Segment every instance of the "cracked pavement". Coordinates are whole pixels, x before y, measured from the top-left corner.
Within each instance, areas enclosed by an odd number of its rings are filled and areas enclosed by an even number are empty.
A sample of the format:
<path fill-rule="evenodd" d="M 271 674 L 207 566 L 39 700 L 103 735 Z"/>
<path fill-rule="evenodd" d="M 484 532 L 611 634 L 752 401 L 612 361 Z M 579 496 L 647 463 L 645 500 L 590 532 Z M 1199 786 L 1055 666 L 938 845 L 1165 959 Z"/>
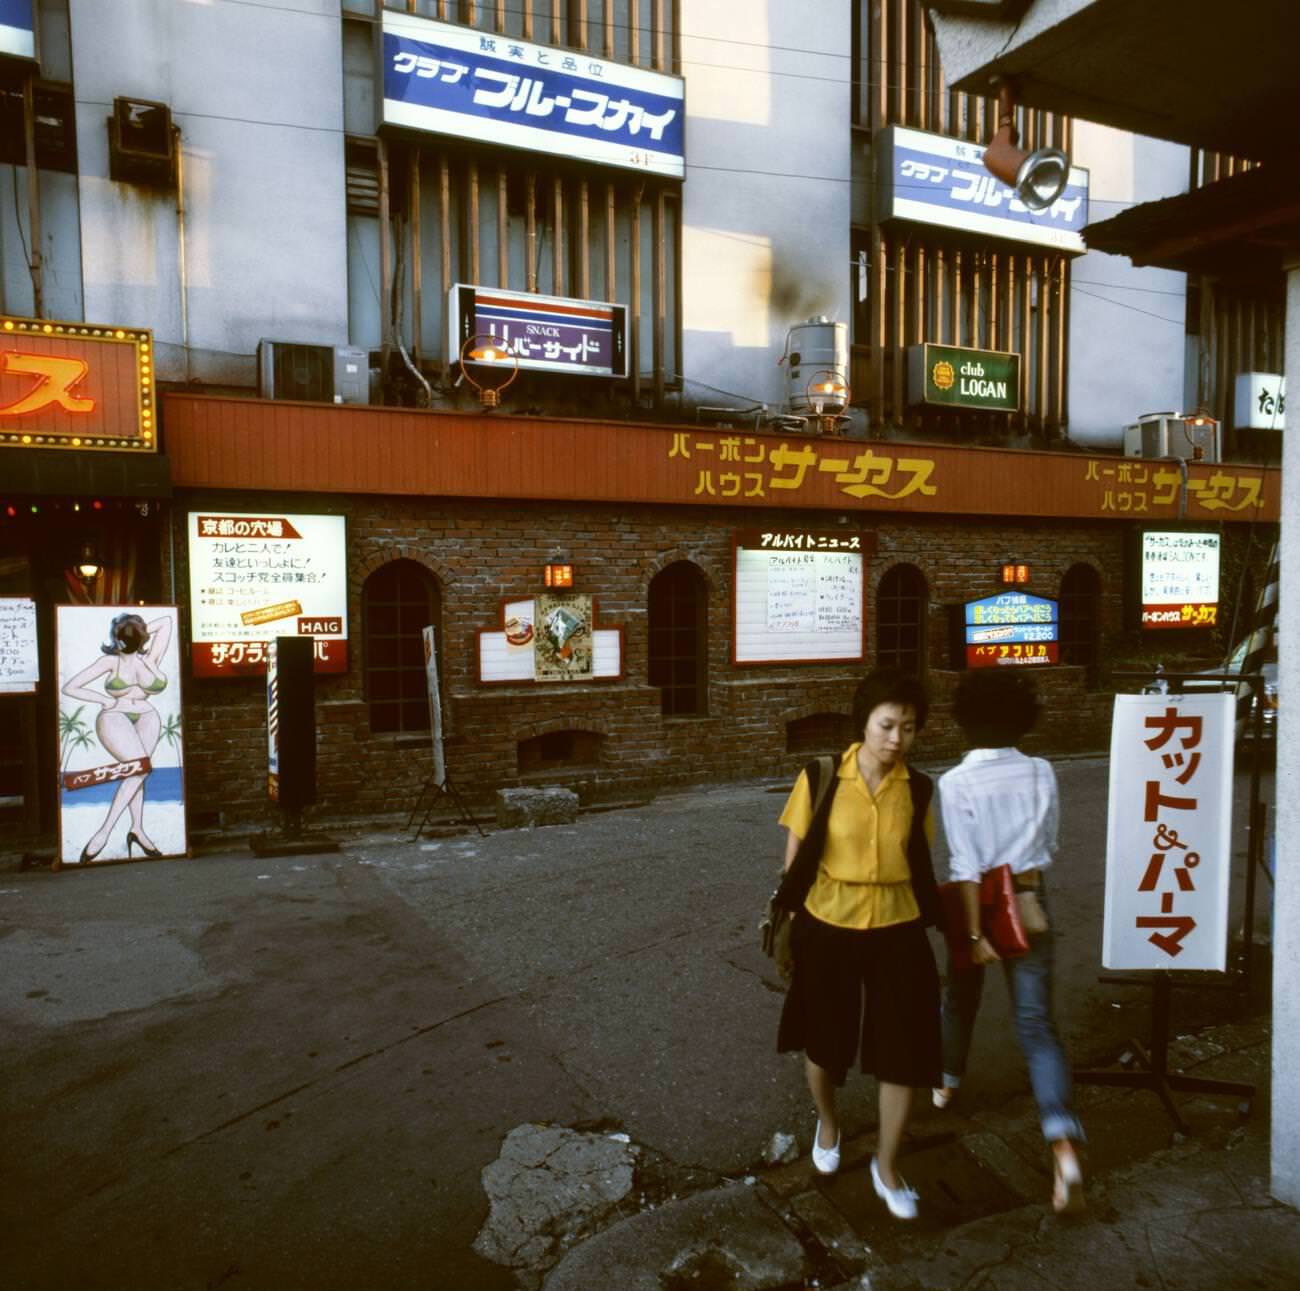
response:
<path fill-rule="evenodd" d="M 780 990 L 756 943 L 756 922 L 778 864 L 780 796 L 756 784 L 696 789 L 632 809 L 584 816 L 574 825 L 412 842 L 400 833 L 341 834 L 339 854 L 261 860 L 236 847 L 194 861 L 147 863 L 56 875 L 10 867 L 0 886 L 0 1091 L 8 1151 L 0 1182 L 0 1235 L 8 1286 L 33 1291 L 355 1288 L 503 1291 L 518 1285 L 510 1268 L 473 1250 L 490 1210 L 482 1178 L 514 1128 L 531 1124 L 627 1132 L 655 1205 L 750 1173 L 777 1130 L 806 1141 L 812 1122 L 797 1064 L 772 1053 Z M 1061 949 L 1061 1017 L 1077 1061 L 1115 1052 L 1146 1024 L 1138 992 L 1095 982 L 1106 763 L 1087 759 L 1060 764 L 1067 846 L 1058 883 L 1075 912 Z M 998 1041 L 1006 1004 L 992 989 L 975 1048 L 973 1094 L 982 1108 L 1003 1108 L 1025 1084 L 1018 1058 Z M 873 1090 L 857 1078 L 842 1103 L 847 1134 L 860 1136 L 874 1124 Z M 1189 1002 L 1179 1029 L 1202 1025 L 1201 1004 Z"/>

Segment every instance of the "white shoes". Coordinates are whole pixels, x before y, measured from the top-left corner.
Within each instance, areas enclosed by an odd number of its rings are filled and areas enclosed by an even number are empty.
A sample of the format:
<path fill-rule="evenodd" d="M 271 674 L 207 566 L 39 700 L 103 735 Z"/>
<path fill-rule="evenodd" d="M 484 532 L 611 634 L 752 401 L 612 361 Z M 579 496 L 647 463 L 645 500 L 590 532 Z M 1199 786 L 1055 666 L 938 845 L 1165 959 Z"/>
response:
<path fill-rule="evenodd" d="M 955 1087 L 933 1087 L 932 1092 L 932 1102 L 935 1109 L 946 1110 L 952 1102 L 957 1092 Z"/>
<path fill-rule="evenodd" d="M 841 1135 L 837 1134 L 836 1144 L 831 1148 L 825 1150 L 819 1146 L 820 1132 L 820 1120 L 818 1120 L 814 1136 L 812 1151 L 812 1159 L 815 1170 L 822 1175 L 832 1175 L 838 1171 L 840 1164 L 840 1153 Z"/>
<path fill-rule="evenodd" d="M 885 1185 L 879 1173 L 876 1160 L 873 1155 L 870 1166 L 872 1183 L 877 1196 L 884 1201 L 891 1214 L 896 1218 L 903 1220 L 911 1220 L 918 1217 L 918 1193 L 906 1185 L 899 1175 L 899 1187 L 892 1189 Z"/>

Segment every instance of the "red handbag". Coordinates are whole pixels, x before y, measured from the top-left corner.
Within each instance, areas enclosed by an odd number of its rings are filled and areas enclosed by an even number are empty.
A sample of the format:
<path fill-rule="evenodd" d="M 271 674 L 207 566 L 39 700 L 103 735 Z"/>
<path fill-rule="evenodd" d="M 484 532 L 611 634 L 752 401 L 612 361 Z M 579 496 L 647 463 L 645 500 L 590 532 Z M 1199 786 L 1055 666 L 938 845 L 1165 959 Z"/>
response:
<path fill-rule="evenodd" d="M 1030 945 L 1021 917 L 1010 866 L 1003 863 L 982 875 L 979 888 L 980 926 L 983 933 L 1002 959 L 1020 958 L 1028 952 Z M 974 966 L 971 956 L 972 944 L 969 940 L 961 882 L 947 882 L 939 886 L 944 909 L 944 927 L 952 968 L 956 971 L 965 971 Z"/>

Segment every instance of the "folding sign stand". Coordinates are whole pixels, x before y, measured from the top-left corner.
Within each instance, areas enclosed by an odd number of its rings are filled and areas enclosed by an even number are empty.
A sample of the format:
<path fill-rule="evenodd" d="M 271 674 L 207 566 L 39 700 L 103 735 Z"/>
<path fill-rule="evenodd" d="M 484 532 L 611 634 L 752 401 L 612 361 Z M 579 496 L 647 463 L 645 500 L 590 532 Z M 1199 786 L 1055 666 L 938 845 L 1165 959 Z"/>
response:
<path fill-rule="evenodd" d="M 486 833 L 470 811 L 462 796 L 452 783 L 449 775 L 445 775 L 439 783 L 432 774 L 425 781 L 417 797 L 407 822 L 407 829 L 411 828 L 428 794 L 429 800 L 411 841 L 420 839 L 441 796 L 450 798 L 462 820 L 474 826 L 480 836 L 486 837 Z"/>
<path fill-rule="evenodd" d="M 1155 1092 L 1175 1126 L 1180 1132 L 1189 1133 L 1189 1127 L 1172 1099 L 1172 1093 L 1178 1091 L 1214 1094 L 1240 1099 L 1242 1114 L 1249 1113 L 1256 1091 L 1254 1084 L 1215 1080 L 1168 1071 L 1168 1058 L 1171 993 L 1175 984 L 1167 973 L 1154 973 L 1151 978 L 1104 976 L 1098 978 L 1100 983 L 1149 986 L 1152 990 L 1151 1032 L 1149 1050 L 1136 1039 L 1129 1041 L 1143 1070 L 1118 1072 L 1095 1070 L 1074 1071 L 1075 1083 L 1150 1089 Z"/>
<path fill-rule="evenodd" d="M 1177 1091 L 1219 1095 L 1241 1099 L 1240 1111 L 1249 1113 L 1257 1088 L 1253 1084 L 1215 1080 L 1168 1071 L 1169 1028 L 1172 990 L 1175 985 L 1249 990 L 1252 964 L 1256 865 L 1263 866 L 1262 805 L 1260 798 L 1260 754 L 1262 731 L 1263 680 L 1260 675 L 1160 673 L 1172 693 L 1178 693 L 1184 679 L 1250 686 L 1252 694 L 1253 739 L 1245 911 L 1243 934 L 1243 967 L 1237 983 L 1176 982 L 1167 972 L 1154 972 L 1146 976 L 1099 976 L 1099 983 L 1148 986 L 1152 992 L 1150 1048 L 1133 1038 L 1130 1042 L 1143 1070 L 1127 1071 L 1076 1070 L 1073 1075 L 1075 1083 L 1149 1089 L 1155 1092 L 1177 1129 L 1186 1134 L 1190 1129 L 1171 1097 Z M 1154 674 L 1117 672 L 1115 678 L 1139 677 L 1149 681 Z"/>

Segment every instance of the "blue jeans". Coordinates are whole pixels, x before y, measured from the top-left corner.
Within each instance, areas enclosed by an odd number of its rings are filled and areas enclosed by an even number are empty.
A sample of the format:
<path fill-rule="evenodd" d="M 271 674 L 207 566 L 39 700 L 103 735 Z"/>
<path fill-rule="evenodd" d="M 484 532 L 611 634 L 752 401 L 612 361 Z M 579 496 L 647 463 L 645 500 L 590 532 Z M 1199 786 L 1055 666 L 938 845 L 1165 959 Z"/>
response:
<path fill-rule="evenodd" d="M 1060 1139 L 1085 1140 L 1083 1128 L 1074 1110 L 1071 1072 L 1052 1017 L 1053 930 L 1031 939 L 1031 948 L 1023 958 L 1001 961 L 1010 994 L 1017 1040 L 1027 1063 L 1044 1137 L 1049 1143 Z M 950 964 L 942 1011 L 944 1087 L 957 1088 L 965 1072 L 986 970 L 979 965 L 966 972 L 954 972 Z"/>

